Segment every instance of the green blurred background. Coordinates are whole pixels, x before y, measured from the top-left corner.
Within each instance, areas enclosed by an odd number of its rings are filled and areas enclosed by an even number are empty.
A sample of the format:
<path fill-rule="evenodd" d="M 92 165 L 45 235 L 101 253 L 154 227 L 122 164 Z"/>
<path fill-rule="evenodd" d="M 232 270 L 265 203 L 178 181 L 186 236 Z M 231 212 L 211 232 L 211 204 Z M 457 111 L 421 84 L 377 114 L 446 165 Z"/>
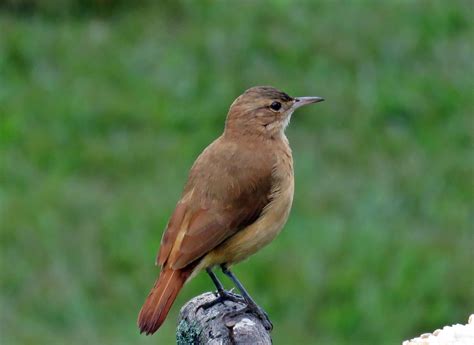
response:
<path fill-rule="evenodd" d="M 177 201 L 192 162 L 202 149 L 221 133 L 228 106 L 246 87 L 271 84 L 293 95 L 320 95 L 328 101 L 297 112 L 287 132 L 294 152 L 296 187 L 293 210 L 284 232 L 267 248 L 234 270 L 274 321 L 274 344 L 394 344 L 447 324 L 464 323 L 474 310 L 473 233 L 473 50 L 474 18 L 472 1 L 317 1 L 305 2 L 149 1 L 9 0 L 0 4 L 0 110 L 1 344 L 173 344 L 178 310 L 185 301 L 214 287 L 204 273 L 185 286 L 163 328 L 153 338 L 138 335 L 136 315 L 157 273 L 154 260 L 163 229 Z"/>

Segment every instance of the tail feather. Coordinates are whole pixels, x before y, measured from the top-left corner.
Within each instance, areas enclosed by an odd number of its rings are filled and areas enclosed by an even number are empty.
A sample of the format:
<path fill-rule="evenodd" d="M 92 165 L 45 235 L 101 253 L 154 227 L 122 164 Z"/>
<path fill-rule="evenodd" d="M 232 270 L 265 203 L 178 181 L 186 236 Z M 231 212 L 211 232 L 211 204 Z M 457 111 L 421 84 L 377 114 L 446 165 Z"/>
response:
<path fill-rule="evenodd" d="M 155 333 L 163 323 L 173 303 L 186 280 L 190 275 L 192 271 L 184 270 L 180 270 L 164 269 L 160 274 L 140 311 L 138 318 L 138 325 L 140 329 L 140 333 L 151 334 Z"/>

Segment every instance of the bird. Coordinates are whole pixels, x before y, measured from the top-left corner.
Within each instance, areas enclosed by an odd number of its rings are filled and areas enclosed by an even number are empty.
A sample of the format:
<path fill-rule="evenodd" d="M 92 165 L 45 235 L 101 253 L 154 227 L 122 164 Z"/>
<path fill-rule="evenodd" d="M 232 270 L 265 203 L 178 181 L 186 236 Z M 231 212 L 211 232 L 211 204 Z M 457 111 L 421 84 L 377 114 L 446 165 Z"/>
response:
<path fill-rule="evenodd" d="M 231 271 L 231 266 L 240 262 L 252 255 L 271 242 L 283 228 L 288 218 L 292 204 L 294 191 L 294 178 L 292 153 L 285 131 L 295 110 L 306 105 L 323 101 L 322 97 L 293 97 L 271 86 L 256 86 L 248 89 L 231 104 L 226 119 L 223 133 L 200 154 L 192 166 L 181 196 L 170 218 L 162 237 L 155 263 L 162 269 L 140 311 L 137 322 L 140 332 L 149 335 L 155 333 L 163 323 L 173 303 L 184 284 L 202 271 L 206 271 L 217 288 L 216 298 L 211 304 L 236 299 L 244 304 L 246 309 L 259 317 L 266 329 L 271 330 L 273 326 L 264 310 L 256 304 L 243 285 Z M 219 266 L 223 273 L 230 278 L 240 292 L 241 296 L 226 291 L 213 270 Z"/>

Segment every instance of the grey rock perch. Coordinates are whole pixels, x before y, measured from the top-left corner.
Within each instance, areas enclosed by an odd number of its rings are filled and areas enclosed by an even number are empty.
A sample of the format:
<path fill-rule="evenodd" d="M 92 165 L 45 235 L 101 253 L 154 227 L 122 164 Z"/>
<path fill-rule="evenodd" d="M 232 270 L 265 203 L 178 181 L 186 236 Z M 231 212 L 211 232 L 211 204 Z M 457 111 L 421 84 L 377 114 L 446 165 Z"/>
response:
<path fill-rule="evenodd" d="M 176 336 L 178 345 L 199 345 L 203 344 L 218 345 L 242 345 L 252 344 L 263 345 L 272 344 L 270 333 L 265 328 L 258 317 L 250 313 L 243 312 L 224 317 L 224 315 L 241 309 L 246 305 L 230 301 L 226 301 L 223 303 L 218 303 L 207 309 L 199 307 L 208 302 L 213 301 L 216 297 L 215 293 L 207 292 L 192 299 L 185 304 L 181 309 L 179 317 Z M 237 297 L 241 296 L 233 294 Z"/>

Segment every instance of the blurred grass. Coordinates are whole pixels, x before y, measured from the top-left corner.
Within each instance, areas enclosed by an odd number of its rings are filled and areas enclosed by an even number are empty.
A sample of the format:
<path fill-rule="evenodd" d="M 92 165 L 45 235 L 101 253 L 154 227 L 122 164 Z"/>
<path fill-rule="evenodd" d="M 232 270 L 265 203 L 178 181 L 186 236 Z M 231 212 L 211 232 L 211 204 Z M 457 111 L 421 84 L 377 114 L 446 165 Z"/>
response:
<path fill-rule="evenodd" d="M 197 154 L 221 132 L 227 108 L 234 98 L 251 85 L 271 84 L 294 95 L 321 95 L 328 101 L 295 114 L 287 133 L 294 151 L 296 178 L 294 207 L 287 227 L 272 245 L 235 269 L 257 301 L 268 311 L 275 325 L 275 344 L 392 344 L 446 324 L 463 322 L 474 309 L 472 202 L 473 194 L 473 7 L 469 1 L 372 2 L 368 1 L 276 2 L 169 2 L 129 6 L 119 1 L 97 1 L 99 10 L 84 11 L 91 2 L 41 3 L 45 6 L 22 6 L 13 1 L 0 11 L 0 116 L 1 344 L 173 344 L 176 317 L 180 304 L 213 286 L 203 274 L 185 287 L 162 330 L 152 338 L 137 335 L 135 317 L 157 273 L 153 263 L 163 228 L 179 196 L 188 170 Z"/>

